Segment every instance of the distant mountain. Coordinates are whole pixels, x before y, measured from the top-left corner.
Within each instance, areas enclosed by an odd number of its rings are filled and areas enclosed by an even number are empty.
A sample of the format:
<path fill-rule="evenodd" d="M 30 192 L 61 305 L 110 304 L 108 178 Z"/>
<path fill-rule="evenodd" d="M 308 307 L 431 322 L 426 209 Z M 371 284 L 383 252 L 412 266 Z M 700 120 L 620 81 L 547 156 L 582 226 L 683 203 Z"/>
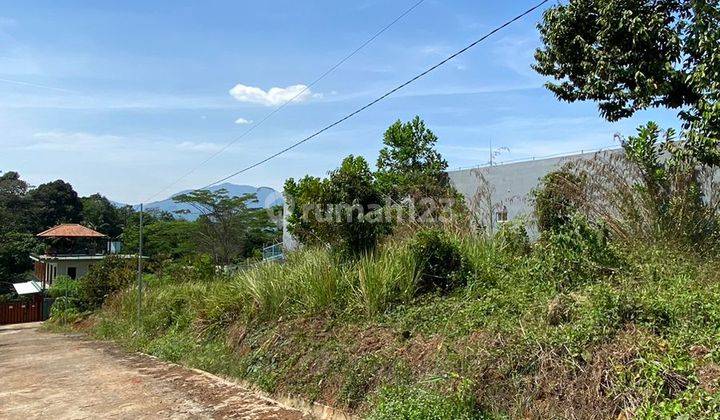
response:
<path fill-rule="evenodd" d="M 269 208 L 274 206 L 283 204 L 283 198 L 281 193 L 269 187 L 257 187 L 246 185 L 238 185 L 229 183 L 225 183 L 208 188 L 209 190 L 214 191 L 225 188 L 230 196 L 235 197 L 254 193 L 257 197 L 257 202 L 252 202 L 248 203 L 248 207 L 253 208 Z M 184 190 L 174 194 L 169 198 L 164 200 L 148 203 L 143 206 L 145 210 L 155 209 L 169 212 L 174 214 L 178 217 L 190 220 L 195 220 L 199 215 L 194 207 L 188 204 L 173 202 L 172 197 L 192 191 L 193 190 Z M 189 210 L 190 214 L 177 214 L 176 212 L 182 210 Z M 125 204 L 112 202 L 116 205 L 122 206 Z M 133 208 L 140 209 L 137 205 Z"/>

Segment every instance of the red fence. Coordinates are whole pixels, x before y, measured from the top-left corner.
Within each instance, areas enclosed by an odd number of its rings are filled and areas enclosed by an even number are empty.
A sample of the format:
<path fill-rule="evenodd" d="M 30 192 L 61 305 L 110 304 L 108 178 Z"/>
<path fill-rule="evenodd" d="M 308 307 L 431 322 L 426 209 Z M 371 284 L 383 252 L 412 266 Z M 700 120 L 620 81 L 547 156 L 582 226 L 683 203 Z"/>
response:
<path fill-rule="evenodd" d="M 38 295 L 29 300 L 23 300 L 0 303 L 0 325 L 27 322 L 42 321 L 42 297 Z"/>

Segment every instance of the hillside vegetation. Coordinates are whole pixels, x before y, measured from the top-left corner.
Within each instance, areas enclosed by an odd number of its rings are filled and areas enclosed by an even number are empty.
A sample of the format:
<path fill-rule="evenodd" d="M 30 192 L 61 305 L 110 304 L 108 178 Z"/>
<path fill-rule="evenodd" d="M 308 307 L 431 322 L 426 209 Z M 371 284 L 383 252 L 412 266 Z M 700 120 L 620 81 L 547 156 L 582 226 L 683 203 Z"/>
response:
<path fill-rule="evenodd" d="M 492 187 L 479 180 L 478 196 L 460 200 L 446 173 L 448 164 L 434 148 L 438 139 L 419 117 L 389 126 L 373 170 L 364 157 L 349 155 L 325 178 L 309 176 L 285 182 L 290 232 L 306 246 L 281 264 L 266 263 L 230 276 L 213 274 L 212 265 L 174 263 L 147 275 L 141 320 L 136 313 L 138 297 L 130 276 L 119 276 L 109 263 L 94 269 L 75 294 L 52 315 L 58 323 L 82 319 L 75 327 L 164 359 L 250 381 L 270 393 L 295 395 L 375 419 L 588 418 L 720 418 L 720 205 L 717 170 L 720 165 L 720 56 L 720 18 L 717 1 L 630 2 L 615 0 L 572 0 L 547 7 L 538 26 L 542 45 L 536 50 L 534 69 L 549 78 L 547 87 L 563 102 L 595 101 L 601 116 L 612 123 L 649 108 L 677 109 L 682 131 L 664 130 L 652 122 L 638 128 L 636 136 L 618 136 L 623 150 L 566 166 L 545 176 L 534 196 L 534 221 L 540 236 L 531 241 L 522 221 L 493 226 L 498 209 L 508 203 L 492 202 Z M 84 301 L 101 295 L 108 296 L 98 311 Z M 113 290 L 97 294 L 102 278 L 113 278 Z M 207 218 L 209 228 L 221 226 L 222 218 Z"/>
<path fill-rule="evenodd" d="M 296 252 L 284 265 L 264 264 L 233 277 L 202 281 L 149 276 L 139 329 L 136 311 L 136 291 L 131 288 L 112 296 L 84 328 L 99 338 L 117 340 L 125 346 L 175 362 L 251 381 L 268 392 L 297 395 L 374 418 L 612 417 L 622 414 L 646 417 L 685 415 L 693 417 L 714 415 L 720 408 L 720 399 L 715 392 L 720 378 L 720 286 L 717 260 L 659 246 L 626 248 L 609 243 L 579 218 L 570 227 L 528 247 L 523 237 L 506 228 L 494 239 L 435 230 L 388 241 L 375 252 L 352 263 L 342 263 L 327 251 L 312 249 Z M 444 252 L 457 253 L 460 263 L 456 269 L 465 281 L 453 288 L 422 291 L 418 288 L 429 268 L 418 261 L 417 252 L 427 246 L 427 235 L 447 245 Z"/>

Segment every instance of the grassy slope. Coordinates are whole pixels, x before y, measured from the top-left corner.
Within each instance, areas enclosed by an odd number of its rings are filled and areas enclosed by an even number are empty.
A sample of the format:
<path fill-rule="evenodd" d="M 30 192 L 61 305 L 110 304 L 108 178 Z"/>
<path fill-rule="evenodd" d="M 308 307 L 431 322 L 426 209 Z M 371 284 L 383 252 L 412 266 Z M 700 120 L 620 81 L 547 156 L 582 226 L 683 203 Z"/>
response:
<path fill-rule="evenodd" d="M 558 239 L 552 246 L 536 245 L 529 255 L 515 252 L 496 243 L 461 238 L 462 247 L 473 267 L 468 285 L 445 296 L 434 294 L 413 298 L 409 285 L 417 274 L 404 244 L 396 243 L 354 265 L 338 265 L 323 251 L 302 252 L 284 266 L 266 266 L 236 278 L 204 283 L 149 279 L 142 329 L 136 333 L 134 290 L 111 297 L 91 325 L 92 333 L 168 360 L 252 381 L 267 391 L 293 394 L 375 418 L 580 417 L 614 417 L 623 412 L 645 417 L 668 416 L 681 413 L 694 417 L 709 416 L 720 409 L 720 399 L 715 392 L 720 376 L 720 286 L 717 263 L 658 249 L 600 251 Z"/>

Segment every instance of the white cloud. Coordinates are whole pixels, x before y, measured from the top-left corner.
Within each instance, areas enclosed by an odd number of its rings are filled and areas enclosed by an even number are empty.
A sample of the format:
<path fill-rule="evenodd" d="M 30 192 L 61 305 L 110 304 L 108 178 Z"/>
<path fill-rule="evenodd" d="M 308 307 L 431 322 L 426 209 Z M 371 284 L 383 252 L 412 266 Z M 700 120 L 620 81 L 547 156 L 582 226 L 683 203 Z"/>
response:
<path fill-rule="evenodd" d="M 216 143 L 208 142 L 197 142 L 185 141 L 178 144 L 177 148 L 184 151 L 207 152 L 215 151 L 220 150 L 222 146 Z"/>
<path fill-rule="evenodd" d="M 315 94 L 305 85 L 300 84 L 289 86 L 285 88 L 277 87 L 273 87 L 267 91 L 257 87 L 247 86 L 242 84 L 238 84 L 228 91 L 235 99 L 241 102 L 252 103 L 268 106 L 275 106 L 280 105 L 292 100 L 297 103 L 306 101 L 312 98 L 322 97 L 322 94 Z"/>
<path fill-rule="evenodd" d="M 246 124 L 251 124 L 253 121 L 241 117 L 235 120 L 235 124 L 243 125 Z"/>

